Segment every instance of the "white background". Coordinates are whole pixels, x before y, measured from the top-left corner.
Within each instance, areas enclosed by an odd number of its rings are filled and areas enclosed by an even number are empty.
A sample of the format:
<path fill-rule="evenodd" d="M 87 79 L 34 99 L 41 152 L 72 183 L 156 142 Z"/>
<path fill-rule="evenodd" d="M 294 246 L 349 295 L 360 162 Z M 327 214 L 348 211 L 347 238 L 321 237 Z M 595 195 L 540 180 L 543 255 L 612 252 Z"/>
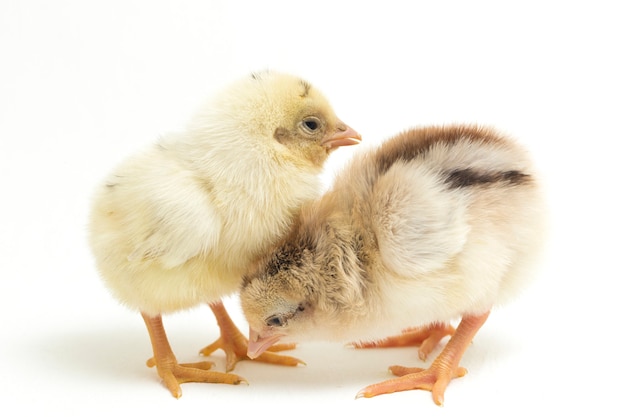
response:
<path fill-rule="evenodd" d="M 296 415 L 325 412 L 358 414 L 400 412 L 412 415 L 518 415 L 577 412 L 611 416 L 623 413 L 624 364 L 623 359 L 625 211 L 623 154 L 625 137 L 625 13 L 618 1 L 456 1 L 373 2 L 309 1 L 56 1 L 0 0 L 0 414 L 5 415 L 167 415 L 231 413 L 238 415 Z M 250 385 L 184 384 L 182 398 L 174 400 L 145 363 L 152 351 L 141 317 L 117 304 L 98 279 L 84 235 L 92 189 L 118 161 L 167 132 L 179 128 L 207 96 L 233 78 L 266 67 L 300 74 L 326 93 L 339 116 L 363 135 L 365 147 L 414 125 L 467 122 L 492 125 L 516 137 L 530 149 L 546 179 L 553 226 L 548 254 L 533 286 L 514 303 L 494 311 L 461 362 L 470 373 L 450 384 L 443 409 L 434 405 L 428 392 L 413 391 L 355 400 L 354 395 L 366 385 L 388 378 L 387 365 L 419 366 L 415 348 L 357 351 L 326 343 L 304 344 L 291 353 L 307 362 L 307 367 L 289 368 L 246 362 L 235 369 Z M 198 349 L 218 337 L 214 319 L 207 306 L 165 317 L 165 326 L 180 361 L 196 361 Z M 347 148 L 335 153 L 328 165 L 329 175 L 354 152 Z M 235 298 L 227 306 L 245 331 Z M 221 351 L 214 357 L 218 371 L 224 368 Z"/>

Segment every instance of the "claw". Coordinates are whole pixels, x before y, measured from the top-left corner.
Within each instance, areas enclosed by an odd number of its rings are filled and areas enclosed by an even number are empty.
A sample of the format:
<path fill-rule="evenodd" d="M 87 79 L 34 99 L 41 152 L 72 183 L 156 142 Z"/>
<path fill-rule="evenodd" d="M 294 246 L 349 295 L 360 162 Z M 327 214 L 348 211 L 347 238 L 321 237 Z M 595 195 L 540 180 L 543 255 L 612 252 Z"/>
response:
<path fill-rule="evenodd" d="M 213 343 L 200 350 L 200 355 L 207 356 L 219 349 L 223 350 L 226 355 L 226 371 L 229 372 L 233 370 L 238 362 L 245 360 L 251 360 L 248 356 L 248 340 L 240 331 L 229 316 L 223 304 L 219 302 L 210 305 L 220 328 L 220 337 Z M 288 366 L 306 365 L 302 360 L 288 356 L 278 355 L 269 351 L 277 352 L 294 348 L 296 344 L 278 344 L 271 347 L 257 358 L 254 359 L 255 361 Z"/>
<path fill-rule="evenodd" d="M 397 366 L 392 366 L 388 369 L 398 378 L 392 379 L 368 386 L 358 392 L 356 398 L 367 398 L 383 394 L 408 390 L 421 389 L 431 391 L 433 400 L 438 405 L 443 405 L 445 390 L 452 379 L 467 375 L 467 369 L 459 366 L 460 359 L 478 330 L 487 319 L 489 312 L 477 316 L 464 316 L 456 330 L 440 354 L 428 369 Z M 449 331 L 448 327 L 444 325 L 436 325 L 435 339 L 439 340 L 441 335 Z M 428 341 L 430 336 L 422 341 Z"/>

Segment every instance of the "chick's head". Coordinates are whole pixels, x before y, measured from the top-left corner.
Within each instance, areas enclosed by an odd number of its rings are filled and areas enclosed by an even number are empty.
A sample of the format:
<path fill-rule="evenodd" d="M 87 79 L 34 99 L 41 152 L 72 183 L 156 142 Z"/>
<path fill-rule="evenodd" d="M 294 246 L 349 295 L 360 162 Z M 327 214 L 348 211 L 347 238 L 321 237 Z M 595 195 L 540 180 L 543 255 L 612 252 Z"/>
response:
<path fill-rule="evenodd" d="M 250 327 L 248 356 L 256 357 L 283 337 L 286 341 L 313 340 L 343 340 L 346 329 L 351 328 L 354 320 L 361 320 L 367 301 L 367 286 L 362 277 L 362 266 L 355 250 L 354 232 L 333 216 L 332 196 L 314 202 L 309 206 L 304 207 L 290 234 L 244 276 L 239 294 L 243 311 Z"/>
<path fill-rule="evenodd" d="M 316 313 L 318 302 L 316 298 L 316 276 L 311 253 L 307 250 L 288 245 L 282 247 L 265 260 L 252 273 L 245 275 L 240 294 L 242 309 L 250 327 L 250 334 L 248 355 L 252 358 L 256 357 L 280 339 L 310 332 L 316 320 Z"/>
<path fill-rule="evenodd" d="M 215 106 L 209 110 L 220 120 L 221 127 L 234 131 L 242 132 L 245 138 L 257 138 L 257 148 L 262 151 L 273 150 L 279 160 L 321 166 L 326 160 L 329 154 L 338 147 L 357 144 L 361 142 L 361 135 L 339 119 L 325 96 L 308 82 L 296 76 L 273 71 L 258 72 L 231 85 L 218 99 Z M 203 124 L 206 118 L 201 115 L 199 119 Z"/>

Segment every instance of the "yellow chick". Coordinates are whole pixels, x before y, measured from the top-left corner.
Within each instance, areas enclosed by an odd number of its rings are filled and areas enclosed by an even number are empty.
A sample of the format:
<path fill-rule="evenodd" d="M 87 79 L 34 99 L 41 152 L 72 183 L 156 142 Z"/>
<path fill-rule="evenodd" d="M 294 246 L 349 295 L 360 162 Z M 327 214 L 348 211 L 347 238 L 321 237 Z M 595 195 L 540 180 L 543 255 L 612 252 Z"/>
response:
<path fill-rule="evenodd" d="M 236 375 L 208 370 L 212 363 L 179 364 L 169 344 L 162 322 L 162 315 L 208 303 L 215 314 L 221 333 L 217 342 L 204 349 L 205 355 L 220 347 L 227 353 L 227 372 L 233 369 L 237 361 L 247 357 L 247 341 L 233 323 L 220 300 L 239 289 L 243 272 L 287 232 L 300 206 L 320 195 L 323 164 L 336 147 L 360 143 L 360 135 L 337 117 L 326 98 L 308 82 L 292 75 L 267 71 L 253 74 L 228 86 L 194 116 L 184 131 L 166 136 L 152 146 L 122 162 L 96 190 L 90 219 L 89 240 L 99 273 L 113 295 L 125 305 L 141 313 L 150 335 L 154 355 L 147 364 L 156 367 L 166 386 L 176 398 L 182 394 L 179 384 L 185 382 L 211 382 L 237 384 L 245 380 Z M 296 366 L 298 359 L 270 354 L 260 359 L 269 362 Z"/>
<path fill-rule="evenodd" d="M 420 327 L 412 333 L 414 343 L 423 343 L 419 355 L 424 359 L 444 336 L 453 334 L 446 346 L 428 369 L 393 366 L 390 370 L 398 377 L 363 389 L 357 396 L 364 397 L 412 389 L 431 390 L 435 404 L 442 404 L 445 390 L 451 379 L 467 373 L 459 364 L 466 349 L 494 306 L 510 300 L 530 281 L 530 267 L 541 252 L 544 226 L 544 204 L 537 177 L 526 151 L 513 141 L 494 130 L 475 126 L 454 125 L 409 130 L 352 159 L 328 193 L 303 208 L 290 233 L 279 245 L 245 276 L 240 294 L 244 314 L 250 325 L 249 356 L 255 358 L 280 339 L 291 341 L 310 339 L 337 341 L 372 340 L 414 326 Z M 461 318 L 456 331 L 449 323 Z"/>

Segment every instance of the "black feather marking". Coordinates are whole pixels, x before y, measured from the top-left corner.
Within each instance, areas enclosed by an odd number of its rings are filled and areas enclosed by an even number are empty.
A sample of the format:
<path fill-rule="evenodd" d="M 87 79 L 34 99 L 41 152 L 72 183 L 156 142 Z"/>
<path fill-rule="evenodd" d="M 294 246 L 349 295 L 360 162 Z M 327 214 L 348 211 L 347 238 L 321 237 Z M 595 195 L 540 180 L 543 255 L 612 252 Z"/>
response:
<path fill-rule="evenodd" d="M 294 267 L 302 267 L 302 253 L 301 249 L 293 245 L 285 245 L 272 256 L 266 267 L 266 272 L 267 276 L 273 276 L 282 270 L 287 270 Z"/>
<path fill-rule="evenodd" d="M 385 173 L 397 162 L 410 162 L 427 154 L 435 145 L 440 144 L 447 146 L 453 146 L 458 141 L 463 139 L 468 140 L 474 140 L 478 133 L 459 126 L 460 127 L 442 128 L 418 129 L 411 129 L 400 134 L 386 142 L 377 153 L 376 158 L 376 162 L 379 174 L 381 175 Z"/>
<path fill-rule="evenodd" d="M 459 188 L 500 183 L 505 183 L 511 185 L 520 185 L 530 181 L 530 175 L 521 172 L 516 170 L 492 172 L 484 172 L 469 168 L 459 169 L 448 172 L 444 182 L 449 185 L 450 188 Z"/>
<path fill-rule="evenodd" d="M 407 142 L 402 144 L 403 146 L 390 147 L 383 152 L 379 152 L 376 159 L 377 166 L 379 174 L 384 174 L 390 169 L 392 165 L 398 162 L 409 162 L 426 153 L 431 144 L 429 142 L 428 144 L 416 142 Z"/>
<path fill-rule="evenodd" d="M 304 98 L 308 95 L 311 88 L 311 84 L 304 80 L 300 80 L 300 83 L 303 88 L 304 88 L 304 92 L 300 95 L 300 97 Z"/>

